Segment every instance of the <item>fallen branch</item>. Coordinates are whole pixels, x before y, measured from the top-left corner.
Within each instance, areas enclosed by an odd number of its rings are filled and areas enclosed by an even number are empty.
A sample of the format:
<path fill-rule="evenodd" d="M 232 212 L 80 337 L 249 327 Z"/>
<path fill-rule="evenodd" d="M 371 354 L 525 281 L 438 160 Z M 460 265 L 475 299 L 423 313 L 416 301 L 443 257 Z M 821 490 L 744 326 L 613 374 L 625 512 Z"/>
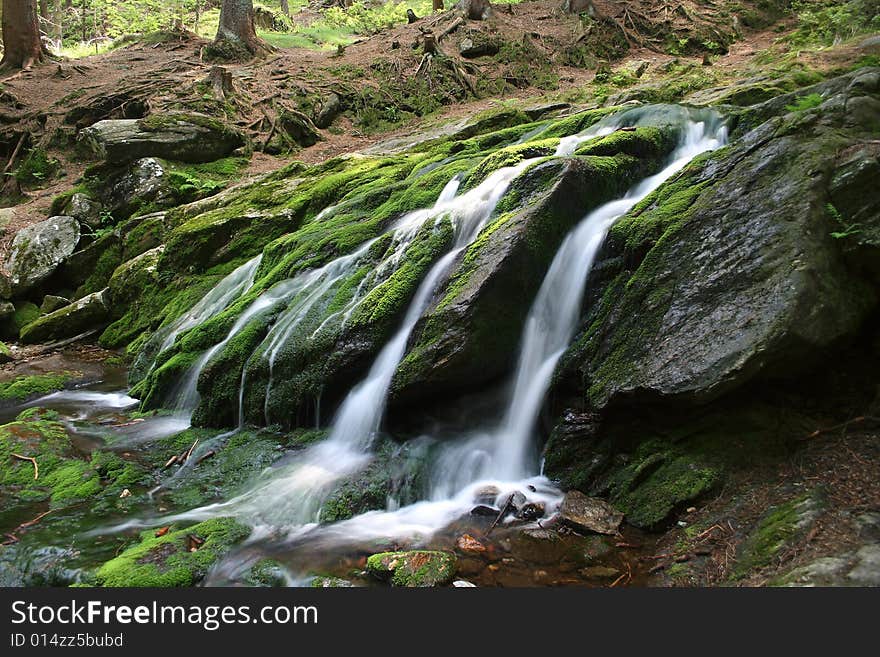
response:
<path fill-rule="evenodd" d="M 197 438 L 192 445 L 183 460 L 184 463 L 188 461 L 192 454 L 195 448 L 198 444 L 199 443 L 199 439 Z"/>
<path fill-rule="evenodd" d="M 823 434 L 835 431 L 840 429 L 847 430 L 851 424 L 870 422 L 880 422 L 880 418 L 869 416 L 859 416 L 845 422 L 826 428 L 818 429 L 801 439 L 802 440 L 808 440 L 819 436 Z"/>
<path fill-rule="evenodd" d="M 19 153 L 27 136 L 28 132 L 22 132 L 16 146 L 11 155 L 2 173 L 5 174 L 11 171 Z"/>
<path fill-rule="evenodd" d="M 447 27 L 442 31 L 441 31 L 437 37 L 438 42 L 456 30 L 464 23 L 464 17 L 459 17 L 454 21 Z"/>
<path fill-rule="evenodd" d="M 515 493 L 511 493 L 502 507 L 499 513 L 485 534 L 486 537 L 491 533 L 502 519 L 508 515 L 513 506 L 513 501 Z"/>
<path fill-rule="evenodd" d="M 13 453 L 12 456 L 18 459 L 26 461 L 30 461 L 33 465 L 34 469 L 34 480 L 38 480 L 39 471 L 37 462 L 34 457 L 29 457 Z"/>

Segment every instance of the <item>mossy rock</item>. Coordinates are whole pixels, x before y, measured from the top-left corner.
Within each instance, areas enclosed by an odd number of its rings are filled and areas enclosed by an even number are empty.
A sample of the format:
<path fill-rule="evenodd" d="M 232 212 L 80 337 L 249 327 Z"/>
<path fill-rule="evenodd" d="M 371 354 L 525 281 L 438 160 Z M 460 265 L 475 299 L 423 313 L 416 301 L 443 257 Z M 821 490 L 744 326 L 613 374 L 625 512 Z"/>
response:
<path fill-rule="evenodd" d="M 64 389 L 81 375 L 75 372 L 66 371 L 64 372 L 19 376 L 7 381 L 0 383 L 0 402 L 11 403 L 21 403 Z"/>
<path fill-rule="evenodd" d="M 815 490 L 793 498 L 787 502 L 769 509 L 759 520 L 738 548 L 731 579 L 739 579 L 771 564 L 808 532 L 826 505 L 825 496 L 821 490 Z"/>
<path fill-rule="evenodd" d="M 33 408 L 25 411 L 14 422 L 0 426 L 0 450 L 3 454 L 3 462 L 0 466 L 0 486 L 3 490 L 2 497 L 7 508 L 19 504 L 48 501 L 53 509 L 89 498 L 102 497 L 115 500 L 124 488 L 143 483 L 144 469 L 111 453 L 94 452 L 89 459 L 78 458 L 65 425 L 60 422 L 56 412 Z M 36 459 L 36 469 L 33 463 L 30 458 Z M 14 453 L 27 458 L 17 458 Z"/>
<path fill-rule="evenodd" d="M 456 556 L 449 552 L 418 550 L 420 551 L 378 553 L 368 557 L 366 566 L 369 573 L 381 580 L 390 581 L 392 586 L 405 587 L 431 587 L 448 585 L 453 579 L 456 569 Z"/>
<path fill-rule="evenodd" d="M 210 567 L 231 548 L 245 539 L 250 533 L 250 529 L 232 518 L 215 518 L 186 528 L 173 530 L 157 537 L 156 530 L 149 530 L 142 533 L 140 542 L 127 549 L 118 556 L 99 567 L 95 572 L 95 585 L 109 587 L 164 587 L 191 586 L 198 583 L 205 575 Z"/>

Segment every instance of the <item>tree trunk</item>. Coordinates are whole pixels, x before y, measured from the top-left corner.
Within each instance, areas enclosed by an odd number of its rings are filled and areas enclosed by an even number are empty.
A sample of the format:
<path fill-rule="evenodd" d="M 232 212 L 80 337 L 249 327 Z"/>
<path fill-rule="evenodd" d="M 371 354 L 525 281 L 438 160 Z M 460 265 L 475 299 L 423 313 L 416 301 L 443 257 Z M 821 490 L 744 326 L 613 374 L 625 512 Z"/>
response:
<path fill-rule="evenodd" d="M 444 9 L 444 0 L 433 0 L 433 5 L 432 7 L 433 11 L 443 11 Z"/>
<path fill-rule="evenodd" d="M 243 48 L 253 56 L 270 50 L 270 47 L 257 37 L 255 30 L 253 0 L 223 0 L 221 8 L 220 22 L 215 43 L 226 42 Z"/>
<path fill-rule="evenodd" d="M 592 17 L 596 15 L 596 10 L 592 0 L 564 0 L 562 7 L 563 11 L 567 13 L 574 13 L 578 14 L 585 13 Z"/>
<path fill-rule="evenodd" d="M 4 47 L 4 52 L 0 68 L 27 69 L 37 62 L 42 61 L 43 55 L 37 12 L 36 0 L 3 0 L 2 27 L 2 35 Z"/>
<path fill-rule="evenodd" d="M 468 19 L 473 20 L 484 20 L 490 17 L 493 12 L 492 8 L 488 0 L 460 0 L 457 5 L 458 9 L 464 12 Z"/>
<path fill-rule="evenodd" d="M 289 4 L 288 0 L 281 0 L 281 10 L 284 15 L 289 17 L 290 15 L 290 11 Z"/>

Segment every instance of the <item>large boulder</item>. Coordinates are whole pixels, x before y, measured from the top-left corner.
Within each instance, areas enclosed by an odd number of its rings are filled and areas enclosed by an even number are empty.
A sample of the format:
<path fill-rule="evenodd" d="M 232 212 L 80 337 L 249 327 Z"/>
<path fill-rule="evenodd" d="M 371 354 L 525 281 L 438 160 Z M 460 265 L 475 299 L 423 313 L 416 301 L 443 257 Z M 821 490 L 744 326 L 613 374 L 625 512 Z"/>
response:
<path fill-rule="evenodd" d="M 103 326 L 109 323 L 111 315 L 109 291 L 105 289 L 87 296 L 73 303 L 40 318 L 22 328 L 20 340 L 24 343 L 37 343 L 74 337 Z"/>
<path fill-rule="evenodd" d="M 877 260 L 876 234 L 880 197 L 864 191 L 877 170 L 877 152 L 863 144 L 876 134 L 877 115 L 867 110 L 880 92 L 880 76 L 866 71 L 802 93 L 825 94 L 817 106 L 798 105 L 796 97 L 771 101 L 782 113 L 747 133 L 730 147 L 686 170 L 613 227 L 598 267 L 606 266 L 584 322 L 585 330 L 567 356 L 580 374 L 589 405 L 601 410 L 613 402 L 632 404 L 663 397 L 688 402 L 707 402 L 757 377 L 791 376 L 809 366 L 824 352 L 854 337 L 877 302 L 875 276 L 867 276 L 857 263 Z"/>
<path fill-rule="evenodd" d="M 73 217 L 57 216 L 21 229 L 14 238 L 10 254 L 5 264 L 5 268 L 9 276 L 10 292 L 13 297 L 20 296 L 36 287 L 54 273 L 61 263 L 73 253 L 80 239 L 80 225 Z"/>
<path fill-rule="evenodd" d="M 413 346 L 398 371 L 394 384 L 396 402 L 406 403 L 444 393 L 460 392 L 465 387 L 479 388 L 508 371 L 515 358 L 525 318 L 558 247 L 573 226 L 593 208 L 622 195 L 634 182 L 658 170 L 675 143 L 675 131 L 642 127 L 636 131 L 616 133 L 594 143 L 578 157 L 541 161 L 518 178 L 499 205 L 494 222 L 467 251 L 433 306 L 414 333 Z M 499 156 L 514 148 L 499 150 Z"/>
<path fill-rule="evenodd" d="M 209 162 L 222 158 L 244 145 L 245 140 L 240 132 L 213 118 L 198 114 L 172 114 L 138 119 L 103 120 L 81 131 L 79 140 L 96 156 L 110 163 L 117 164 L 149 157 L 157 157 L 171 160 L 194 163 Z"/>

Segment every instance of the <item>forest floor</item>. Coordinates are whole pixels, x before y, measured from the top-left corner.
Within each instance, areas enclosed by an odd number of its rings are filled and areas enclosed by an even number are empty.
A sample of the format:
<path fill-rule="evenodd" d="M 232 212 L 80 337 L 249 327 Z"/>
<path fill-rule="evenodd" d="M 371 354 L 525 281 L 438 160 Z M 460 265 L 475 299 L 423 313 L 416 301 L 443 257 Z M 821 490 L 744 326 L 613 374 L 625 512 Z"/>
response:
<path fill-rule="evenodd" d="M 73 145 L 77 130 L 103 118 L 138 118 L 147 113 L 198 111 L 225 118 L 248 134 L 255 148 L 244 176 L 266 173 L 294 160 L 314 163 L 446 121 L 476 114 L 492 106 L 522 102 L 566 102 L 577 108 L 599 105 L 630 87 L 688 77 L 684 91 L 695 91 L 791 66 L 820 71 L 848 66 L 865 53 L 854 46 L 794 49 L 785 41 L 798 27 L 794 19 L 765 20 L 762 29 L 750 29 L 715 17 L 726 12 L 689 2 L 672 5 L 641 0 L 621 2 L 598 0 L 595 6 L 612 21 L 599 22 L 560 11 L 560 0 L 540 0 L 498 6 L 490 21 L 459 21 L 457 12 L 447 11 L 365 37 L 337 52 L 294 48 L 278 49 L 268 58 L 225 66 L 232 72 L 234 91 L 227 97 L 214 97 L 206 80 L 214 64 L 203 57 L 207 41 L 189 33 L 144 37 L 109 52 L 73 60 L 48 63 L 0 80 L 0 160 L 8 163 L 24 134 L 24 147 L 17 155 L 19 163 L 28 148 L 41 150 L 58 162 L 57 172 L 24 187 L 25 199 L 12 208 L 0 209 L 0 257 L 19 228 L 47 218 L 53 197 L 72 187 L 89 164 L 77 158 Z M 344 108 L 315 145 L 278 154 L 261 153 L 280 113 L 291 108 L 311 115 L 333 93 L 342 98 Z M 421 44 L 424 30 L 434 32 L 451 68 L 425 66 Z M 464 38 L 490 41 L 499 54 L 468 59 L 458 54 Z M 311 17 L 305 12 L 293 18 L 307 23 Z M 596 71 L 607 72 L 601 81 Z"/>

